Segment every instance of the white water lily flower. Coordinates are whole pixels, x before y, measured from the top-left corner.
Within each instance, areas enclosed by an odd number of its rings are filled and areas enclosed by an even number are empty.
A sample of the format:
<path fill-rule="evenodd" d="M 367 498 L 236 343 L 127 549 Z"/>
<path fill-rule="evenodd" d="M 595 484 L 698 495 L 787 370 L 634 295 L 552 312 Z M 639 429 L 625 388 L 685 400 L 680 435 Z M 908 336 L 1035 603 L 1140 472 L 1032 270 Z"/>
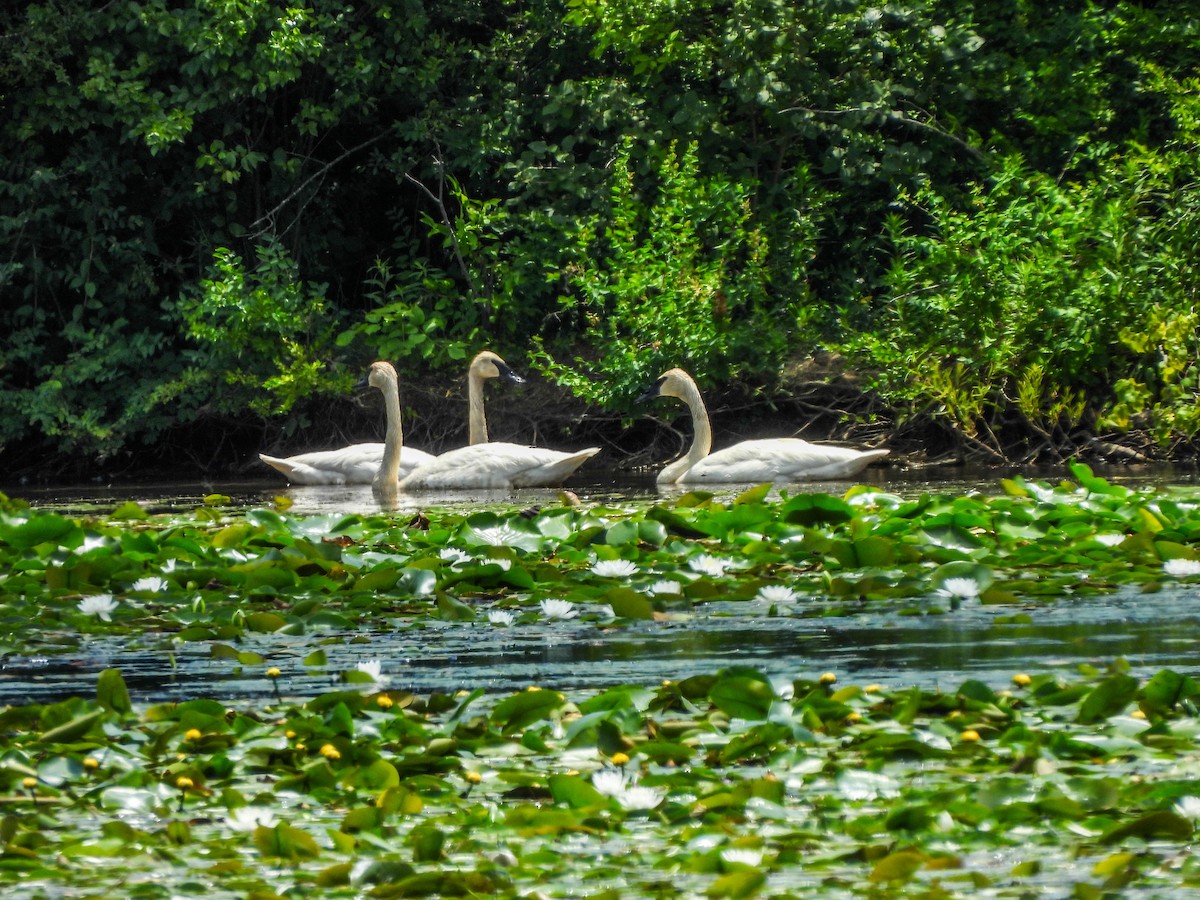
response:
<path fill-rule="evenodd" d="M 545 599 L 540 602 L 540 607 L 543 614 L 549 618 L 556 619 L 568 619 L 575 618 L 579 614 L 574 603 L 560 599 Z"/>
<path fill-rule="evenodd" d="M 74 553 L 77 555 L 81 555 L 99 547 L 107 545 L 110 541 L 103 536 L 87 534 L 79 547 L 75 548 Z"/>
<path fill-rule="evenodd" d="M 167 581 L 161 577 L 155 576 L 147 576 L 137 580 L 132 584 L 132 589 L 136 591 L 141 591 L 158 592 L 164 590 L 167 586 Z"/>
<path fill-rule="evenodd" d="M 439 557 L 453 565 L 467 562 L 472 558 L 469 554 L 455 547 L 444 547 L 439 552 Z"/>
<path fill-rule="evenodd" d="M 681 586 L 678 582 L 664 579 L 651 584 L 647 590 L 652 594 L 677 594 L 681 593 Z"/>
<path fill-rule="evenodd" d="M 631 561 L 620 559 L 602 560 L 595 563 L 590 569 L 593 574 L 603 577 L 629 577 L 637 572 L 637 565 Z"/>
<path fill-rule="evenodd" d="M 1200 575 L 1200 560 L 1180 558 L 1166 560 L 1163 564 L 1163 570 L 1165 574 L 1175 577 L 1184 577 Z"/>
<path fill-rule="evenodd" d="M 226 819 L 227 825 L 233 830 L 243 832 L 252 832 L 258 827 L 273 828 L 277 825 L 279 820 L 269 808 L 249 806 L 244 806 L 229 810 Z"/>
<path fill-rule="evenodd" d="M 762 863 L 763 853 L 761 849 L 751 848 L 727 848 L 721 851 L 721 858 L 724 862 L 732 864 L 742 864 L 753 867 L 758 867 Z"/>
<path fill-rule="evenodd" d="M 616 616 L 610 604 L 602 604 L 604 605 L 597 606 L 595 611 L 597 616 L 602 619 L 614 619 Z"/>
<path fill-rule="evenodd" d="M 494 526 L 472 527 L 475 536 L 479 543 L 494 546 L 508 546 L 521 537 L 521 533 L 506 523 Z"/>
<path fill-rule="evenodd" d="M 1180 798 L 1175 805 L 1174 808 L 1177 813 L 1187 819 L 1194 821 L 1200 820 L 1200 797 L 1188 795 Z"/>
<path fill-rule="evenodd" d="M 78 604 L 78 608 L 84 615 L 95 616 L 106 622 L 111 622 L 111 615 L 118 605 L 111 594 L 85 596 Z"/>
<path fill-rule="evenodd" d="M 493 564 L 499 566 L 502 571 L 509 571 L 511 568 L 513 563 L 511 559 L 503 558 L 487 559 L 488 564 Z"/>
<path fill-rule="evenodd" d="M 617 798 L 626 790 L 627 780 L 625 773 L 618 769 L 612 768 L 606 768 L 595 772 L 592 776 L 592 784 L 596 791 L 605 796 Z"/>
<path fill-rule="evenodd" d="M 950 577 L 943 581 L 938 593 L 952 598 L 973 599 L 980 595 L 980 585 L 971 577 Z"/>
<path fill-rule="evenodd" d="M 794 590 L 784 585 L 764 585 L 758 592 L 755 599 L 765 603 L 773 604 L 786 603 L 792 603 L 797 600 L 798 596 Z"/>
<path fill-rule="evenodd" d="M 359 662 L 356 666 L 356 670 L 370 676 L 372 680 L 378 683 L 386 681 L 387 677 L 382 674 L 382 665 L 379 659 L 366 660 L 368 661 Z"/>
<path fill-rule="evenodd" d="M 488 611 L 488 617 L 489 623 L 495 626 L 507 627 L 513 625 L 517 619 L 513 612 L 506 610 L 494 609 Z"/>
<path fill-rule="evenodd" d="M 708 575 L 714 577 L 720 577 L 724 575 L 729 562 L 707 554 L 703 554 L 689 560 L 688 564 L 691 569 L 703 575 Z"/>
<path fill-rule="evenodd" d="M 617 800 L 624 809 L 631 811 L 654 809 L 662 803 L 667 793 L 664 789 L 649 787 L 636 784 L 630 784 L 618 795 Z"/>
<path fill-rule="evenodd" d="M 1125 539 L 1127 535 L 1120 533 L 1104 533 L 1094 535 L 1094 540 L 1102 545 L 1111 547 L 1121 544 Z"/>

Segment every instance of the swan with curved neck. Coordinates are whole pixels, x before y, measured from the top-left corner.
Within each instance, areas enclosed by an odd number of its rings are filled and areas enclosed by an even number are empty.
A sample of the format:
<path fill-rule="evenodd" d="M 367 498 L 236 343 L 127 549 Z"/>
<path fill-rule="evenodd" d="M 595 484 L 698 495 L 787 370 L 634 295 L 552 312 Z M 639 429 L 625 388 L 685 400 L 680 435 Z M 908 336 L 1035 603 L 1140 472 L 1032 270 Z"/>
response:
<path fill-rule="evenodd" d="M 684 483 L 757 483 L 770 482 L 781 483 L 853 477 L 872 462 L 886 457 L 891 452 L 885 449 L 859 450 L 829 445 L 819 445 L 793 438 L 749 440 L 710 454 L 712 439 L 710 420 L 700 392 L 693 378 L 682 369 L 674 368 L 664 373 L 653 386 L 638 398 L 641 403 L 660 396 L 680 398 L 687 406 L 693 419 L 694 436 L 688 452 L 662 469 L 656 480 L 661 485 Z"/>
<path fill-rule="evenodd" d="M 367 383 L 384 393 L 387 422 L 384 456 L 372 486 L 378 492 L 384 494 L 416 490 L 493 489 L 557 486 L 600 449 L 590 448 L 575 452 L 564 452 L 500 442 L 474 444 L 446 452 L 405 476 L 400 475 L 400 462 L 404 451 L 398 378 L 394 369 L 388 362 L 377 361 L 370 368 Z"/>
<path fill-rule="evenodd" d="M 469 443 L 473 445 L 487 443 L 489 439 L 484 404 L 484 383 L 486 379 L 498 378 L 513 384 L 524 384 L 525 380 L 519 376 L 496 354 L 488 349 L 477 354 L 470 365 L 468 373 L 469 429 Z"/>
<path fill-rule="evenodd" d="M 385 444 L 378 442 L 363 442 L 333 450 L 315 451 L 284 458 L 260 454 L 260 460 L 283 474 L 294 484 L 319 485 L 369 484 L 373 482 L 383 456 Z M 484 380 L 498 378 L 513 384 L 524 384 L 524 379 L 519 376 L 495 353 L 485 350 L 476 355 L 468 370 L 469 422 L 469 438 L 471 445 L 489 441 L 484 406 Z M 434 455 L 412 447 L 405 449 L 399 472 L 399 477 L 405 477 L 418 467 L 434 460 Z"/>

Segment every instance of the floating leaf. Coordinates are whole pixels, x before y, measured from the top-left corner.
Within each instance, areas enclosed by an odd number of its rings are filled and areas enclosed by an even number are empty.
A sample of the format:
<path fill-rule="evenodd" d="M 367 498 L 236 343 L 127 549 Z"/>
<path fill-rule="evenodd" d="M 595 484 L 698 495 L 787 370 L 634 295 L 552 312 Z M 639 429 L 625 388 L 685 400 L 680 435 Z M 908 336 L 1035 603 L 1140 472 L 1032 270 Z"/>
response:
<path fill-rule="evenodd" d="M 133 707 L 130 695 L 120 670 L 113 668 L 102 670 L 97 679 L 97 702 L 106 710 L 122 714 L 131 712 Z"/>

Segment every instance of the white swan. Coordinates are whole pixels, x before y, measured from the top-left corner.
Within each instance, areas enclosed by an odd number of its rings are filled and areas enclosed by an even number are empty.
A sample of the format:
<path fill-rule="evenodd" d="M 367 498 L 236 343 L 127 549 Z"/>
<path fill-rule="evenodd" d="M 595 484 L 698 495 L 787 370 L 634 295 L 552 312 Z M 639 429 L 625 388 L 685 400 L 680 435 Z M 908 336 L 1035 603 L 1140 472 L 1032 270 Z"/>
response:
<path fill-rule="evenodd" d="M 690 375 L 681 369 L 675 368 L 664 373 L 653 386 L 637 399 L 641 402 L 662 396 L 679 398 L 689 407 L 693 420 L 694 436 L 687 454 L 666 466 L 657 477 L 657 484 L 742 482 L 747 483 L 782 483 L 852 477 L 873 461 L 886 457 L 890 451 L 883 449 L 863 451 L 828 445 L 818 445 L 794 438 L 748 440 L 711 454 L 711 427 L 709 417 L 698 387 Z"/>
<path fill-rule="evenodd" d="M 261 461 L 281 472 L 291 484 L 310 485 L 339 485 L 372 483 L 378 471 L 384 454 L 385 443 L 366 442 L 351 445 L 338 449 L 305 453 L 286 458 L 276 458 L 260 453 Z M 415 448 L 406 448 L 400 473 L 407 475 L 416 468 L 433 460 L 433 455 Z"/>
<path fill-rule="evenodd" d="M 365 442 L 334 450 L 311 452 L 281 459 L 260 453 L 260 459 L 286 476 L 292 484 L 317 485 L 368 484 L 373 482 L 384 454 L 384 442 Z M 469 422 L 469 440 L 471 444 L 488 442 L 488 437 L 484 405 L 484 380 L 496 377 L 515 384 L 524 384 L 524 379 L 514 373 L 501 357 L 486 349 L 475 356 L 468 370 Z M 403 454 L 398 477 L 405 477 L 418 467 L 427 464 L 435 458 L 432 454 L 409 446 Z"/>
<path fill-rule="evenodd" d="M 382 392 L 385 400 L 387 427 L 383 460 L 372 483 L 376 491 L 382 493 L 415 490 L 488 489 L 553 486 L 560 484 L 585 461 L 599 451 L 597 447 L 570 453 L 500 442 L 480 443 L 446 452 L 405 476 L 401 475 L 400 461 L 404 453 L 398 381 L 394 368 L 387 362 L 379 361 L 372 364 L 367 382 Z"/>

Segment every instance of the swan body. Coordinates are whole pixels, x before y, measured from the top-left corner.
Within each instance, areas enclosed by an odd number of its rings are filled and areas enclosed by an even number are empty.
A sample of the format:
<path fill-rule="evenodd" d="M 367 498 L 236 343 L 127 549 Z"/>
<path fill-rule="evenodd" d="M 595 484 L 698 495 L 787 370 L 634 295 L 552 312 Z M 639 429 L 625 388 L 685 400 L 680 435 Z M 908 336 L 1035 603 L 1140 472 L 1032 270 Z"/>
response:
<path fill-rule="evenodd" d="M 478 443 L 444 453 L 406 475 L 401 475 L 400 460 L 408 451 L 404 450 L 397 374 L 389 363 L 381 361 L 372 364 L 367 383 L 384 393 L 387 427 L 383 460 L 372 483 L 377 492 L 384 494 L 412 490 L 465 489 L 500 489 L 558 485 L 600 449 L 591 448 L 571 453 L 501 442 Z"/>
<path fill-rule="evenodd" d="M 333 450 L 317 451 L 281 458 L 260 454 L 261 461 L 281 472 L 291 484 L 312 485 L 371 484 L 382 461 L 385 444 L 377 442 L 365 442 Z M 406 448 L 401 468 L 402 476 L 433 460 L 433 455 L 415 448 Z"/>
<path fill-rule="evenodd" d="M 732 483 L 784 483 L 853 477 L 873 461 L 886 457 L 890 453 L 887 449 L 858 450 L 830 445 L 820 445 L 793 438 L 748 440 L 711 454 L 711 424 L 699 390 L 691 376 L 677 367 L 666 372 L 639 400 L 644 401 L 661 396 L 677 397 L 688 406 L 693 418 L 694 434 L 691 446 L 685 455 L 666 466 L 657 477 L 657 484 Z"/>
<path fill-rule="evenodd" d="M 324 485 L 371 484 L 378 470 L 384 453 L 384 442 L 367 442 L 350 445 L 336 450 L 315 451 L 280 459 L 260 453 L 261 461 L 281 472 L 293 484 Z M 470 444 L 487 443 L 488 437 L 483 402 L 483 380 L 498 377 L 514 384 L 524 384 L 524 379 L 515 374 L 497 354 L 484 350 L 474 358 L 468 371 Z M 436 458 L 425 451 L 410 447 L 404 451 L 398 476 L 402 478 Z"/>

